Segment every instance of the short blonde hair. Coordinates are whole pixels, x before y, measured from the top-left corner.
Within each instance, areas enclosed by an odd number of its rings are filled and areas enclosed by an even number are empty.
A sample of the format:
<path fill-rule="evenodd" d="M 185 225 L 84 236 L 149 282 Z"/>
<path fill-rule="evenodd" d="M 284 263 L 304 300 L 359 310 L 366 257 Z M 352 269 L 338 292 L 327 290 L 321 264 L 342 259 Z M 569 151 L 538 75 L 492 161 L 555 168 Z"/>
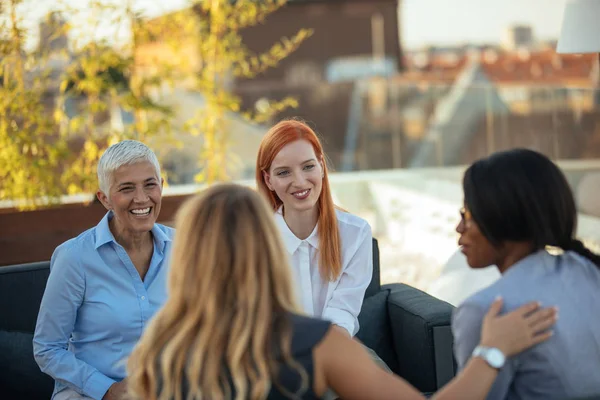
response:
<path fill-rule="evenodd" d="M 108 194 L 112 183 L 112 177 L 114 172 L 122 166 L 129 165 L 141 162 L 148 162 L 152 164 L 156 171 L 157 178 L 160 179 L 161 175 L 161 169 L 156 155 L 149 147 L 139 141 L 131 140 L 125 140 L 110 146 L 102 155 L 98 164 L 97 172 L 99 188 L 103 193 Z"/>

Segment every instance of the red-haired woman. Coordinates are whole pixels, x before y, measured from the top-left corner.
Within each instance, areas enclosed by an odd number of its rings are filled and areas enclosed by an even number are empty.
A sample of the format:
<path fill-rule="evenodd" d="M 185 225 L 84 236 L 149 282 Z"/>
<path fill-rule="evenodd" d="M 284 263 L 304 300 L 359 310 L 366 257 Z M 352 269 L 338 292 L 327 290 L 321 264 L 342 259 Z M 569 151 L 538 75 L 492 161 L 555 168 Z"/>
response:
<path fill-rule="evenodd" d="M 370 225 L 361 218 L 336 208 L 333 202 L 323 148 L 315 132 L 304 123 L 296 120 L 284 120 L 271 128 L 261 142 L 257 159 L 256 180 L 259 191 L 267 197 L 275 213 L 275 218 L 291 260 L 295 275 L 296 289 L 301 298 L 301 304 L 305 312 L 310 315 L 330 321 L 352 338 L 358 331 L 359 325 L 357 317 L 360 312 L 365 292 L 372 278 L 372 235 Z"/>

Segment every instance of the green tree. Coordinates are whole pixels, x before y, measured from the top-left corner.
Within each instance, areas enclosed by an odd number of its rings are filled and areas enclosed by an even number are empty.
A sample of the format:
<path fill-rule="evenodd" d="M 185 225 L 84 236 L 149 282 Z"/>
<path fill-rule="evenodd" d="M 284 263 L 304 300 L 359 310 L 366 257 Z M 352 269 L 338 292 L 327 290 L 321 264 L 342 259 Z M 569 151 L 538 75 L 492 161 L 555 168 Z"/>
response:
<path fill-rule="evenodd" d="M 26 7 L 35 5 L 32 0 L 10 0 L 1 4 L 0 14 L 0 200 L 15 200 L 20 208 L 29 208 L 56 202 L 63 194 L 92 193 L 96 190 L 96 164 L 103 150 L 112 143 L 127 138 L 142 140 L 158 135 L 168 141 L 173 119 L 173 110 L 152 99 L 152 91 L 170 83 L 173 76 L 174 66 L 166 62 L 153 64 L 151 72 L 140 73 L 134 55 L 140 38 L 148 34 L 141 14 L 133 0 L 124 4 L 106 0 L 94 0 L 79 9 L 58 3 L 56 13 L 80 24 L 58 24 L 63 18 L 48 18 L 47 23 L 54 23 L 52 38 L 70 33 L 71 48 L 53 51 L 42 48 L 27 52 L 25 45 L 32 33 L 25 28 Z M 113 38 L 99 36 L 100 27 L 108 21 L 131 31 L 130 39 L 122 42 Z M 132 120 L 115 130 L 110 123 L 110 111 L 117 108 L 129 113 Z M 164 26 L 160 29 L 173 29 L 175 26 Z"/>
<path fill-rule="evenodd" d="M 240 98 L 234 95 L 228 85 L 230 79 L 255 77 L 270 68 L 276 67 L 280 61 L 292 53 L 312 34 L 312 30 L 302 29 L 290 38 L 283 38 L 272 45 L 269 50 L 261 54 L 252 53 L 242 42 L 242 30 L 265 22 L 269 15 L 285 5 L 286 0 L 266 0 L 262 1 L 246 0 L 204 0 L 195 2 L 192 8 L 194 12 L 198 54 L 200 62 L 195 81 L 195 87 L 204 97 L 205 107 L 199 110 L 194 118 L 187 123 L 187 128 L 191 134 L 203 136 L 203 149 L 199 157 L 201 172 L 196 176 L 196 180 L 209 183 L 228 179 L 226 168 L 229 142 L 228 137 L 227 114 L 240 112 Z M 262 111 L 253 113 L 247 112 L 243 114 L 249 121 L 264 122 L 287 107 L 297 107 L 296 99 L 288 97 L 278 101 L 271 101 Z"/>
<path fill-rule="evenodd" d="M 155 63 L 152 73 L 140 72 L 135 56 L 140 37 L 148 35 L 141 14 L 136 9 L 134 0 L 124 4 L 95 0 L 83 9 L 65 8 L 65 12 L 74 20 L 84 21 L 87 26 L 87 34 L 81 35 L 75 43 L 73 61 L 62 78 L 60 89 L 60 101 L 62 105 L 69 101 L 76 103 L 79 109 L 75 116 L 69 117 L 63 107 L 59 107 L 55 115 L 68 136 L 86 139 L 81 150 L 63 173 L 62 180 L 69 193 L 94 192 L 96 185 L 95 172 L 98 158 L 106 146 L 123 139 L 132 138 L 143 141 L 156 136 L 168 138 L 171 130 L 174 114 L 172 109 L 151 98 L 152 91 L 172 82 L 173 76 L 173 67 L 166 63 Z M 118 26 L 124 26 L 131 32 L 130 39 L 116 48 L 109 38 L 97 37 L 97 32 L 102 23 L 107 21 Z M 131 121 L 120 126 L 111 126 L 109 118 L 117 111 L 130 113 Z M 162 29 L 174 28 L 163 25 Z M 87 20 L 82 17 L 88 15 Z"/>
<path fill-rule="evenodd" d="M 199 156 L 201 172 L 196 178 L 208 183 L 229 178 L 225 166 L 229 160 L 227 113 L 240 113 L 240 99 L 232 93 L 228 81 L 238 78 L 251 78 L 278 64 L 311 35 L 311 31 L 302 29 L 290 38 L 283 38 L 262 54 L 253 54 L 242 42 L 242 29 L 265 22 L 267 16 L 284 5 L 286 0 L 196 0 L 191 8 L 148 22 L 133 0 L 118 2 L 111 0 L 90 0 L 83 9 L 62 5 L 59 11 L 70 22 L 56 28 L 55 35 L 70 34 L 71 48 L 57 55 L 44 51 L 26 51 L 25 46 L 30 34 L 23 26 L 23 4 L 34 5 L 34 0 L 5 0 L 0 7 L 0 200 L 17 200 L 21 207 L 33 207 L 54 202 L 63 194 L 90 193 L 96 190 L 95 170 L 99 156 L 107 145 L 125 138 L 147 139 L 156 138 L 174 143 L 171 133 L 174 123 L 175 110 L 160 102 L 158 94 L 165 85 L 192 81 L 192 88 L 204 95 L 205 106 L 181 128 L 187 134 L 203 136 L 203 150 Z M 270 102 L 258 113 L 242 113 L 249 121 L 264 122 L 283 109 L 297 105 L 293 98 Z M 158 39 L 172 50 L 168 58 L 140 61 L 143 47 Z M 108 22 L 113 26 L 122 26 L 131 33 L 126 40 L 98 36 L 100 27 Z M 110 111 L 117 107 L 132 116 L 128 124 L 115 127 L 110 124 Z M 181 48 L 182 39 L 195 42 L 197 64 Z M 67 63 L 60 76 L 56 77 L 56 57 Z"/>
<path fill-rule="evenodd" d="M 66 142 L 56 134 L 56 125 L 48 108 L 47 99 L 49 70 L 45 68 L 42 58 L 35 59 L 26 53 L 24 47 L 26 35 L 22 20 L 19 16 L 19 9 L 22 5 L 23 0 L 10 0 L 2 3 L 0 29 L 0 71 L 1 75 L 0 90 L 0 200 L 21 199 L 21 207 L 31 207 L 48 202 L 61 194 L 60 175 L 56 173 L 60 168 L 61 161 L 66 157 L 68 150 Z"/>

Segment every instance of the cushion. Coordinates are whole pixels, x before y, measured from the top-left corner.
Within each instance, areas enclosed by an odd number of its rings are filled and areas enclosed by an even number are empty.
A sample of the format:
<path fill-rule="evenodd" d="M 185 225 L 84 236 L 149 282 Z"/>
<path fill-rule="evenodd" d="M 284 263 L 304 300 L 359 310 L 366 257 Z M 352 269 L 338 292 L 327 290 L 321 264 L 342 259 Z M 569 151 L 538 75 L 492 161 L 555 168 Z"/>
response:
<path fill-rule="evenodd" d="M 392 371 L 396 372 L 398 363 L 396 358 L 388 316 L 387 303 L 387 299 L 389 294 L 389 290 L 384 290 L 364 300 L 361 312 L 358 317 L 360 328 L 356 336 L 364 345 L 375 351 L 380 358 L 389 366 Z"/>

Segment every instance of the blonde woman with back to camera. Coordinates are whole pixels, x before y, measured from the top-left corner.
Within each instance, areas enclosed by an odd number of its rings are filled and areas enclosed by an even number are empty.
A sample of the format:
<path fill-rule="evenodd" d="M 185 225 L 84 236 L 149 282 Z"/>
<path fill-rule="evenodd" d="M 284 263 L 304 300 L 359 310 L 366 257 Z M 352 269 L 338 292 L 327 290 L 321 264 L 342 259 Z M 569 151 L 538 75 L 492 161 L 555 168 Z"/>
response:
<path fill-rule="evenodd" d="M 328 322 L 303 315 L 295 301 L 288 258 L 270 209 L 258 193 L 246 187 L 228 184 L 211 187 L 186 203 L 178 213 L 168 286 L 169 297 L 164 307 L 152 321 L 128 361 L 129 391 L 135 399 L 319 399 L 329 387 L 345 399 L 420 399 L 422 395 L 402 379 L 386 372 L 375 364 L 362 346 Z M 553 309 L 540 309 L 537 304 L 531 303 L 503 316 L 498 316 L 502 301 L 496 301 L 490 308 L 482 327 L 481 344 L 498 349 L 509 357 L 548 338 L 556 316 Z M 481 358 L 474 357 L 464 371 L 436 396 L 440 399 L 484 399 L 498 372 Z"/>

